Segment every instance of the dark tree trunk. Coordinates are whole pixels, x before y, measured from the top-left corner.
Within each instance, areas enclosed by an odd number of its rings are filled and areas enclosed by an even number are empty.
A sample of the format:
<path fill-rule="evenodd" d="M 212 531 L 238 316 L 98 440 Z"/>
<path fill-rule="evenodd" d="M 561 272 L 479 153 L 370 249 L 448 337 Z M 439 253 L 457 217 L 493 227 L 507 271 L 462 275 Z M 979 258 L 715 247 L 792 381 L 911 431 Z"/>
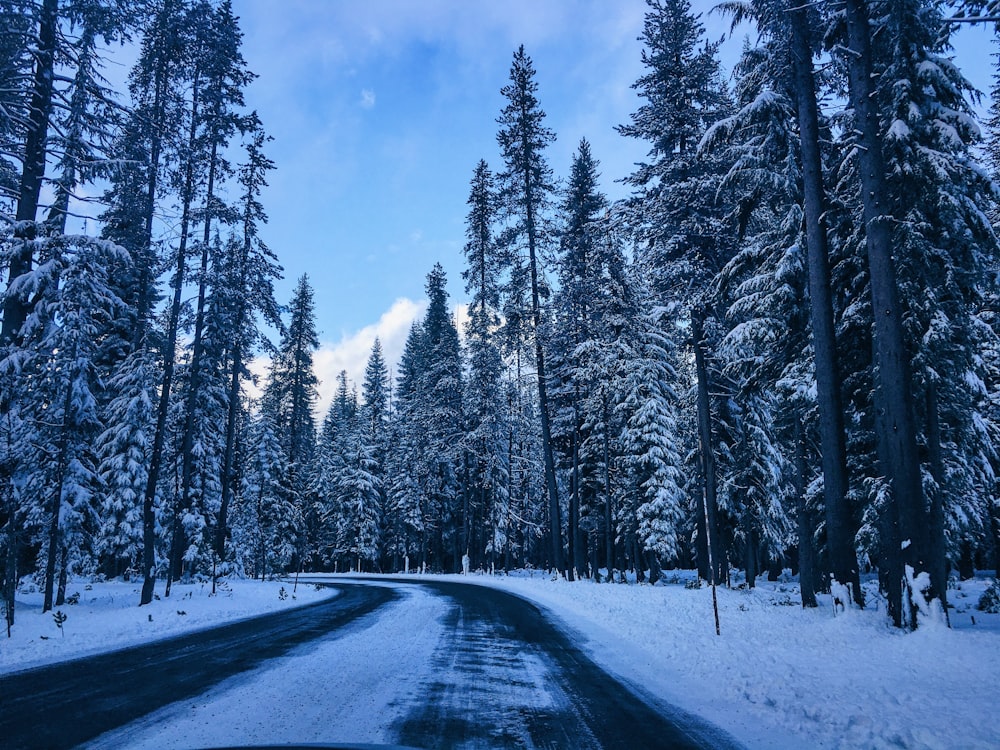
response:
<path fill-rule="evenodd" d="M 205 205 L 205 213 L 200 262 L 197 303 L 188 388 L 182 444 L 182 469 L 181 508 L 185 510 L 192 506 L 192 487 L 194 480 L 194 443 L 195 421 L 198 397 L 201 389 L 202 368 L 204 356 L 204 333 L 211 232 L 215 177 L 217 165 L 217 145 L 213 143 L 210 156 Z M 175 540 L 183 540 L 184 534 L 175 535 Z M 178 555 L 180 549 L 174 549 L 171 554 Z M 215 578 L 213 574 L 213 592 L 215 589 Z M 216 551 L 221 559 L 221 554 L 216 547 Z"/>
<path fill-rule="evenodd" d="M 62 543 L 60 552 L 59 573 L 56 593 L 55 606 L 61 606 L 65 605 L 65 600 L 68 576 L 68 546 Z"/>
<path fill-rule="evenodd" d="M 606 558 L 609 583 L 613 580 L 613 572 L 615 568 L 615 532 L 610 475 L 610 443 L 608 419 L 608 410 L 607 395 L 603 399 L 603 417 L 604 421 L 603 440 L 604 486 L 605 501 L 604 503 L 605 515 L 606 539 Z"/>
<path fill-rule="evenodd" d="M 892 212 L 885 183 L 885 165 L 882 153 L 869 23 L 864 0 L 846 0 L 847 54 L 851 106 L 854 110 L 861 195 L 865 226 L 875 335 L 877 380 L 875 392 L 876 426 L 882 471 L 890 483 L 892 500 L 882 527 L 887 535 L 882 541 L 890 615 L 897 626 L 916 627 L 916 608 L 903 612 L 903 580 L 908 566 L 916 573 L 933 569 L 929 554 L 928 521 L 924 506 L 914 416 L 910 359 L 904 337 L 901 306 L 892 251 L 890 220 Z M 921 593 L 911 591 L 911 601 Z"/>
<path fill-rule="evenodd" d="M 536 187 L 530 167 L 526 167 L 524 173 L 525 216 L 529 255 L 529 270 L 531 290 L 531 311 L 533 330 L 540 418 L 541 423 L 545 481 L 549 503 L 551 565 L 557 570 L 565 572 L 561 531 L 561 514 L 556 480 L 548 402 L 546 366 L 541 333 L 542 322 L 538 274 L 536 220 L 534 214 L 534 196 Z M 525 154 L 533 153 L 533 148 L 525 133 L 523 146 Z"/>
<path fill-rule="evenodd" d="M 966 541 L 961 544 L 961 550 L 957 566 L 960 580 L 970 580 L 974 578 L 975 574 L 975 566 L 974 547 L 972 543 Z"/>
<path fill-rule="evenodd" d="M 943 454 L 941 443 L 941 432 L 937 384 L 932 380 L 927 384 L 926 405 L 926 438 L 930 471 L 936 485 L 930 494 L 928 522 L 930 572 L 933 589 L 938 596 L 947 619 L 947 586 L 948 566 L 944 511 L 942 498 L 945 482 L 945 472 Z"/>
<path fill-rule="evenodd" d="M 699 307 L 693 311 L 691 318 L 692 340 L 694 350 L 697 386 L 697 417 L 703 486 L 701 515 L 705 517 L 705 531 L 706 551 L 709 562 L 709 583 L 716 584 L 722 581 L 723 559 L 722 548 L 717 517 L 717 482 L 711 418 L 708 370 L 705 354 L 704 325 L 706 314 L 703 308 Z"/>
<path fill-rule="evenodd" d="M 990 526 L 992 535 L 994 558 L 994 578 L 1000 579 L 1000 501 L 997 500 L 997 495 L 995 492 L 990 503 Z"/>
<path fill-rule="evenodd" d="M 51 610 L 53 603 L 53 589 L 55 581 L 56 555 L 62 545 L 59 520 L 70 444 L 69 427 L 65 422 L 69 414 L 72 400 L 72 386 L 68 377 L 65 386 L 66 390 L 63 401 L 63 420 L 58 441 L 57 475 L 50 512 L 43 600 L 43 613 Z M 76 354 L 74 349 L 74 359 Z"/>
<path fill-rule="evenodd" d="M 695 545 L 696 561 L 699 579 L 708 582 L 711 578 L 711 569 L 709 562 L 704 506 L 704 480 L 699 470 L 700 485 L 699 490 L 699 496 L 694 505 L 696 533 Z"/>
<path fill-rule="evenodd" d="M 8 637 L 10 637 L 15 618 L 15 600 L 17 584 L 18 534 L 18 528 L 16 508 L 12 493 L 8 497 L 6 503 L 8 510 L 6 536 L 6 552 L 4 564 L 4 575 L 3 588 L 5 616 Z"/>
<path fill-rule="evenodd" d="M 847 497 L 848 480 L 845 432 L 836 345 L 827 235 L 823 217 L 826 209 L 812 50 L 806 5 L 796 4 L 789 12 L 792 35 L 792 56 L 803 182 L 803 204 L 808 262 L 808 274 L 812 336 L 815 362 L 828 552 L 832 574 L 838 582 L 851 586 L 853 598 L 859 607 L 865 606 L 854 543 L 855 529 Z"/>
<path fill-rule="evenodd" d="M 752 522 L 751 515 L 748 513 L 744 515 L 743 523 L 744 527 L 744 538 L 745 579 L 748 588 L 755 588 L 756 577 L 759 573 L 757 559 L 757 534 Z"/>
<path fill-rule="evenodd" d="M 179 244 L 177 252 L 175 275 L 173 281 L 173 295 L 163 357 L 163 375 L 158 405 L 156 425 L 144 498 L 144 548 L 143 559 L 144 581 L 139 606 L 151 603 L 155 581 L 155 518 L 153 508 L 162 462 L 172 384 L 175 369 L 176 349 L 186 265 L 187 245 L 194 186 L 194 174 L 193 165 L 189 157 L 185 170 Z M 194 146 L 198 116 L 198 81 L 196 76 L 193 88 L 189 144 Z M 171 547 L 171 569 L 179 546 L 177 539 L 180 533 L 179 522 L 175 517 L 173 540 Z M 174 573 L 172 569 L 168 574 L 168 592 L 170 581 Z"/>
<path fill-rule="evenodd" d="M 243 310 L 242 305 L 237 316 L 237 325 L 235 329 L 236 340 L 232 352 L 232 367 L 228 397 L 226 433 L 222 477 L 222 495 L 214 542 L 215 552 L 221 562 L 225 560 L 225 545 L 228 532 L 228 510 L 234 496 L 236 476 L 235 467 L 236 426 L 239 408 L 240 386 L 240 371 L 242 367 L 242 340 Z"/>
<path fill-rule="evenodd" d="M 798 571 L 799 575 L 801 603 L 804 608 L 818 606 L 815 594 L 816 590 L 815 554 L 813 543 L 814 523 L 807 503 L 806 492 L 808 470 L 805 452 L 805 437 L 800 418 L 796 423 L 796 433 L 795 468 L 794 477 L 797 508 Z"/>
<path fill-rule="evenodd" d="M 15 219 L 13 250 L 9 264 L 8 288 L 14 280 L 31 269 L 33 260 L 31 242 L 36 237 L 36 221 L 41 187 L 45 172 L 47 149 L 47 137 L 52 108 L 55 49 L 57 42 L 58 0 L 44 0 L 41 7 L 38 46 L 33 52 L 35 65 L 26 136 Z M 0 347 L 14 342 L 29 312 L 30 303 L 16 295 L 10 295 L 4 300 L 2 326 L 0 330 Z"/>

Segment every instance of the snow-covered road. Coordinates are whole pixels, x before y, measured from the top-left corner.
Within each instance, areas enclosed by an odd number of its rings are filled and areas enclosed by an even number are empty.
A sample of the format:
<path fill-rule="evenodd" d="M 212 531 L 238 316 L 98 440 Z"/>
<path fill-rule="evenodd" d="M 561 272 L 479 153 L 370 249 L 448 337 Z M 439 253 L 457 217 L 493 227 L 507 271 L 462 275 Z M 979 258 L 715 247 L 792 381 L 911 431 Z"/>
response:
<path fill-rule="evenodd" d="M 203 693 L 176 701 L 86 744 L 91 748 L 183 748 L 296 743 L 345 744 L 399 744 L 426 748 L 443 747 L 470 748 L 727 747 L 732 740 L 705 722 L 662 705 L 653 706 L 601 670 L 531 603 L 501 591 L 455 583 L 429 581 L 405 584 L 386 582 L 366 584 L 391 587 L 397 596 L 350 625 L 223 680 Z M 347 584 L 338 601 L 347 598 L 352 585 Z"/>

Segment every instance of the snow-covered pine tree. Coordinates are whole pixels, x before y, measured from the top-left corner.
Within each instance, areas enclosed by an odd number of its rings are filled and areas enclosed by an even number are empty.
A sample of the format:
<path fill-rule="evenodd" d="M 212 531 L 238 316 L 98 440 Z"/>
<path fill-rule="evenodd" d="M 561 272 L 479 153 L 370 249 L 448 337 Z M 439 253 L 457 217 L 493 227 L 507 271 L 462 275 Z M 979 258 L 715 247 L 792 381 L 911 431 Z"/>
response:
<path fill-rule="evenodd" d="M 569 475 L 568 542 L 571 573 L 586 574 L 586 542 L 581 533 L 581 514 L 597 515 L 599 511 L 595 490 L 596 461 L 585 461 L 582 450 L 588 436 L 584 432 L 584 403 L 593 384 L 593 373 L 588 371 L 587 355 L 598 351 L 592 346 L 598 335 L 596 320 L 600 309 L 598 298 L 602 293 L 602 248 L 607 245 L 606 226 L 597 224 L 607 207 L 607 198 L 598 190 L 598 161 L 592 156 L 589 141 L 582 139 L 575 154 L 559 208 L 560 236 L 558 273 L 560 284 L 553 301 L 555 316 L 552 326 L 558 326 L 561 334 L 552 341 L 550 376 L 552 383 L 553 438 L 559 443 L 564 458 L 562 467 Z M 605 530 L 605 539 L 613 543 L 613 534 Z"/>
<path fill-rule="evenodd" d="M 267 137 L 256 118 L 251 117 L 247 123 L 250 128 L 246 151 L 246 160 L 239 168 L 239 182 L 242 190 L 239 202 L 240 236 L 231 238 L 227 246 L 227 279 L 224 290 L 216 285 L 217 293 L 227 290 L 227 318 L 231 344 L 229 354 L 229 379 L 226 410 L 226 427 L 221 479 L 222 496 L 214 537 L 215 553 L 220 560 L 226 560 L 226 540 L 228 532 L 228 513 L 237 491 L 237 423 L 241 406 L 242 386 L 250 354 L 258 344 L 267 342 L 258 329 L 258 317 L 280 331 L 282 325 L 279 309 L 274 297 L 273 282 L 282 272 L 276 257 L 259 236 L 260 227 L 267 222 L 267 216 L 259 199 L 261 190 L 267 185 L 266 175 L 275 165 L 262 151 Z"/>
<path fill-rule="evenodd" d="M 108 287 L 109 261 L 123 252 L 111 242 L 82 236 L 64 236 L 47 241 L 37 266 L 19 278 L 12 290 L 35 301 L 21 329 L 23 347 L 16 356 L 5 359 L 4 366 L 14 370 L 21 396 L 22 440 L 28 454 L 22 466 L 25 473 L 23 501 L 27 503 L 26 522 L 37 529 L 45 562 L 43 612 L 52 609 L 57 560 L 62 562 L 61 578 L 65 579 L 69 549 L 86 555 L 82 534 L 84 523 L 91 523 L 92 497 L 99 483 L 92 443 L 101 426 L 96 394 L 102 386 L 94 360 L 100 336 L 115 307 L 122 303 Z"/>
<path fill-rule="evenodd" d="M 290 321 L 272 361 L 270 374 L 261 406 L 273 424 L 286 459 L 287 492 L 300 517 L 306 522 L 308 528 L 300 530 L 303 546 L 296 558 L 296 565 L 304 565 L 309 541 L 317 531 L 317 518 L 307 513 L 316 432 L 313 410 L 318 394 L 318 383 L 313 366 L 313 353 L 319 345 L 315 322 L 314 293 L 306 274 L 298 279 L 290 305 Z"/>
<path fill-rule="evenodd" d="M 718 161 L 698 155 L 697 147 L 707 129 L 726 114 L 731 104 L 722 79 L 717 55 L 719 42 L 704 42 L 704 28 L 687 0 L 649 0 L 642 35 L 642 59 L 647 71 L 633 85 L 644 100 L 627 125 L 617 127 L 624 136 L 650 141 L 649 157 L 625 181 L 635 189 L 625 221 L 638 247 L 642 249 L 641 268 L 654 279 L 653 291 L 660 305 L 676 294 L 689 301 L 691 341 L 696 365 L 697 406 L 705 512 L 698 515 L 699 571 L 702 576 L 721 581 L 725 557 L 720 537 L 715 469 L 719 417 L 712 413 L 710 397 L 715 306 L 710 294 L 711 282 L 731 255 L 736 233 L 724 207 L 719 205 L 715 194 L 724 169 Z M 700 515 L 707 516 L 707 531 Z M 713 561 L 711 568 L 706 561 L 710 553 Z"/>
<path fill-rule="evenodd" d="M 551 432 L 542 317 L 542 295 L 548 291 L 543 276 L 543 255 L 547 248 L 549 237 L 546 228 L 547 215 L 554 188 L 552 174 L 543 151 L 556 137 L 543 123 L 545 115 L 536 96 L 537 88 L 534 65 L 522 46 L 514 54 L 509 84 L 500 91 L 507 101 L 497 121 L 501 127 L 497 137 L 506 168 L 499 175 L 501 203 L 508 225 L 502 235 L 510 269 L 510 296 L 516 301 L 520 333 L 533 340 L 545 482 L 548 501 L 550 546 L 549 563 L 553 569 L 561 571 L 565 569 L 561 517 Z"/>
<path fill-rule="evenodd" d="M 983 375 L 972 345 L 985 265 L 984 248 L 995 248 L 997 242 L 985 213 L 992 189 L 970 152 L 979 135 L 967 97 L 972 88 L 947 57 L 948 35 L 939 4 L 920 2 L 860 4 L 852 1 L 845 5 L 847 45 L 851 52 L 843 57 L 850 76 L 853 125 L 845 145 L 861 197 L 844 201 L 863 210 L 869 290 L 875 315 L 875 401 L 879 472 L 888 478 L 888 504 L 870 514 L 877 524 L 883 583 L 888 589 L 891 615 L 897 625 L 913 625 L 921 596 L 909 590 L 907 568 L 930 575 L 930 595 L 943 599 L 946 592 L 948 515 L 964 519 L 985 517 L 985 509 L 954 501 L 975 497 L 988 450 L 976 416 Z M 874 33 L 882 40 L 876 47 L 870 43 Z"/>
<path fill-rule="evenodd" d="M 244 119 L 239 110 L 244 105 L 243 90 L 253 80 L 240 51 L 242 36 L 229 1 L 225 0 L 216 7 L 204 0 L 196 4 L 192 18 L 193 34 L 201 40 L 195 45 L 205 57 L 200 63 L 205 83 L 201 95 L 200 136 L 205 145 L 207 161 L 204 202 L 199 219 L 202 225 L 202 237 L 198 247 L 200 254 L 200 267 L 196 275 L 198 290 L 187 387 L 182 451 L 181 508 L 195 508 L 206 503 L 206 499 L 197 495 L 197 486 L 206 481 L 218 481 L 219 473 L 198 461 L 197 433 L 220 423 L 217 414 L 212 415 L 198 404 L 202 400 L 203 380 L 213 375 L 206 362 L 205 329 L 211 253 L 213 220 L 226 223 L 235 217 L 219 199 L 218 184 L 233 172 L 224 152 L 237 129 L 255 123 L 256 118 Z M 172 557 L 176 559 L 187 538 L 194 539 L 186 529 L 177 528 L 172 546 Z M 208 524 L 202 508 L 188 515 L 202 516 L 201 524 Z"/>
<path fill-rule="evenodd" d="M 388 550 L 398 564 L 399 560 L 409 559 L 421 566 L 426 565 L 428 550 L 428 530 L 425 513 L 425 470 L 428 440 L 420 422 L 419 381 L 423 366 L 423 328 L 419 322 L 414 322 L 407 337 L 399 366 L 390 441 L 393 447 L 389 454 L 387 464 L 387 504 L 388 516 L 386 520 L 389 536 Z"/>
<path fill-rule="evenodd" d="M 459 570 L 461 556 L 464 552 L 461 539 L 463 512 L 460 502 L 463 494 L 460 484 L 461 441 L 463 425 L 462 398 L 463 381 L 459 337 L 448 307 L 445 271 L 437 263 L 427 277 L 428 308 L 422 324 L 421 346 L 422 350 L 416 404 L 418 416 L 417 423 L 426 435 L 428 453 L 426 471 L 427 486 L 425 511 L 431 515 L 438 533 L 432 544 L 436 565 L 447 570 L 445 560 L 452 558 L 451 570 Z"/>
<path fill-rule="evenodd" d="M 385 568 L 387 561 L 387 546 L 390 530 L 387 521 L 389 517 L 386 468 L 389 448 L 391 406 L 389 372 L 384 357 L 380 339 L 376 337 L 366 366 L 364 380 L 362 385 L 361 426 L 363 440 L 372 450 L 373 470 L 379 495 L 378 502 L 380 526 L 378 536 L 379 545 L 378 556 L 380 570 Z M 398 569 L 397 561 L 393 561 L 391 569 Z"/>
<path fill-rule="evenodd" d="M 473 567 L 482 564 L 484 551 L 488 562 L 495 565 L 504 542 L 499 520 L 506 514 L 507 462 L 502 385 L 503 364 L 498 340 L 500 292 L 502 262 L 494 233 L 497 209 L 494 179 L 485 161 L 480 161 L 475 169 L 470 188 L 464 252 L 468 267 L 462 272 L 469 300 L 468 317 L 465 328 L 468 375 L 465 386 L 464 409 L 467 421 L 463 443 L 471 464 L 471 478 L 467 491 L 471 508 L 464 514 L 463 524 L 466 541 L 463 552 L 469 553 Z"/>
<path fill-rule="evenodd" d="M 248 431 L 246 451 L 247 463 L 240 493 L 241 502 L 235 504 L 233 523 L 234 553 L 242 560 L 241 567 L 253 576 L 262 579 L 286 571 L 295 560 L 302 546 L 300 538 L 305 524 L 299 508 L 289 493 L 287 457 L 278 438 L 277 428 L 266 409 L 256 409 Z"/>

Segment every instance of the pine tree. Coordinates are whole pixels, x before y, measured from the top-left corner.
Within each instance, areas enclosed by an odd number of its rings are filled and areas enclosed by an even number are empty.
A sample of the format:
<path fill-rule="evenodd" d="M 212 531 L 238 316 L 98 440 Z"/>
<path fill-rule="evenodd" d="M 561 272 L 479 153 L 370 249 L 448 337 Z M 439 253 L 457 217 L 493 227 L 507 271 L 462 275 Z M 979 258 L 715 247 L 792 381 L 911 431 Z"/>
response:
<path fill-rule="evenodd" d="M 24 402 L 21 411 L 25 433 L 21 436 L 31 451 L 23 467 L 30 477 L 26 484 L 26 499 L 35 504 L 26 514 L 28 524 L 39 523 L 45 559 L 43 612 L 52 609 L 57 557 L 66 562 L 68 550 L 81 540 L 73 538 L 90 512 L 91 497 L 98 484 L 96 461 L 90 446 L 100 426 L 96 394 L 102 387 L 94 361 L 99 335 L 115 307 L 122 304 L 109 289 L 107 273 L 110 257 L 122 252 L 116 245 L 92 238 L 67 236 L 48 243 L 38 265 L 19 279 L 14 290 L 36 300 L 21 329 L 23 347 L 17 365 Z"/>
<path fill-rule="evenodd" d="M 568 457 L 570 482 L 568 537 L 571 568 L 578 572 L 585 571 L 584 542 L 580 530 L 580 514 L 586 509 L 596 513 L 596 498 L 586 496 L 587 475 L 593 473 L 593 468 L 581 464 L 581 450 L 587 438 L 583 431 L 583 404 L 593 383 L 592 374 L 587 372 L 586 352 L 595 352 L 593 344 L 597 337 L 596 324 L 605 268 L 601 256 L 602 248 L 608 244 L 605 234 L 608 228 L 597 225 L 608 202 L 598 188 L 598 161 L 593 158 L 587 139 L 582 139 L 575 155 L 559 212 L 560 224 L 559 289 L 553 297 L 557 323 L 562 333 L 552 351 L 552 362 L 554 434 L 564 447 L 562 452 Z M 606 538 L 613 543 L 613 534 Z M 608 561 L 608 570 L 614 566 Z"/>
<path fill-rule="evenodd" d="M 720 581 L 724 556 L 719 533 L 715 457 L 718 420 L 711 412 L 710 361 L 715 312 L 709 285 L 731 254 L 735 234 L 729 218 L 715 200 L 723 165 L 698 155 L 697 147 L 707 129 L 728 112 L 729 98 L 721 79 L 717 53 L 719 43 L 702 42 L 703 27 L 686 0 L 649 0 L 643 31 L 643 62 L 648 70 L 633 86 L 646 101 L 632 116 L 632 123 L 618 127 L 623 135 L 650 141 L 649 161 L 642 163 L 625 181 L 636 189 L 626 223 L 643 252 L 642 269 L 655 276 L 654 292 L 661 301 L 686 288 L 690 306 L 690 328 L 697 382 L 697 406 L 706 529 L 699 516 L 699 574 Z"/>
<path fill-rule="evenodd" d="M 874 487 L 870 515 L 878 531 L 880 564 L 895 624 L 914 626 L 924 594 L 913 590 L 913 576 L 929 573 L 928 595 L 944 600 L 947 569 L 946 516 L 983 517 L 982 508 L 945 507 L 945 497 L 968 497 L 968 488 L 978 485 L 984 435 L 974 427 L 977 395 L 966 384 L 983 380 L 977 362 L 970 357 L 984 261 L 980 248 L 995 246 L 996 240 L 984 214 L 991 190 L 969 152 L 978 136 L 965 95 L 972 89 L 945 55 L 948 40 L 937 5 L 913 2 L 864 5 L 849 1 L 845 15 L 853 125 L 848 146 L 857 159 L 849 161 L 860 197 L 849 201 L 864 217 L 868 291 L 875 325 L 875 430 L 880 474 L 886 476 L 886 487 Z M 870 42 L 876 32 L 882 40 L 877 49 Z"/>
<path fill-rule="evenodd" d="M 318 383 L 313 367 L 313 352 L 320 346 L 315 325 L 314 294 L 307 275 L 302 275 L 297 284 L 290 304 L 291 320 L 283 335 L 273 362 L 262 405 L 272 420 L 287 462 L 287 491 L 300 516 L 310 528 L 302 530 L 302 546 L 295 563 L 303 566 L 309 536 L 314 536 L 317 531 L 315 519 L 306 514 L 316 432 L 313 410 L 318 394 Z"/>
<path fill-rule="evenodd" d="M 500 91 L 508 101 L 497 120 L 501 128 L 497 136 L 506 168 L 499 176 L 502 200 L 509 226 L 504 235 L 505 247 L 511 262 L 512 285 L 517 303 L 522 304 L 521 282 L 527 278 L 531 301 L 518 312 L 529 324 L 523 329 L 533 337 L 546 491 L 548 498 L 551 567 L 560 571 L 564 570 L 561 512 L 556 479 L 549 410 L 541 301 L 544 285 L 541 253 L 546 249 L 545 221 L 553 186 L 551 170 L 545 160 L 544 148 L 555 139 L 554 133 L 543 125 L 545 114 L 538 103 L 534 68 L 522 45 L 515 53 L 510 73 L 510 83 Z"/>
<path fill-rule="evenodd" d="M 389 446 L 390 412 L 390 385 L 388 368 L 384 359 L 380 340 L 376 337 L 366 366 L 364 381 L 362 387 L 362 416 L 363 423 L 362 440 L 372 451 L 372 469 L 378 494 L 378 513 L 380 524 L 378 535 L 379 547 L 377 559 L 383 564 L 386 559 L 387 545 L 390 534 L 388 524 L 389 514 L 387 502 L 387 466 Z"/>
<path fill-rule="evenodd" d="M 259 124 L 250 132 L 251 138 L 246 145 L 247 159 L 239 170 L 239 180 L 243 191 L 240 200 L 241 242 L 234 237 L 228 245 L 227 273 L 222 285 L 214 285 L 217 291 L 229 290 L 226 307 L 229 332 L 232 338 L 224 452 L 222 466 L 222 495 L 214 540 L 215 554 L 222 560 L 226 559 L 225 543 L 228 530 L 228 512 L 237 489 L 236 468 L 237 423 L 241 398 L 241 383 L 247 365 L 246 356 L 261 339 L 257 326 L 257 316 L 278 329 L 281 325 L 280 314 L 274 297 L 273 282 L 282 273 L 275 256 L 259 237 L 259 227 L 268 221 L 259 197 L 266 184 L 266 175 L 275 165 L 264 155 L 262 149 L 267 138 Z"/>
<path fill-rule="evenodd" d="M 494 179 L 485 161 L 480 161 L 475 168 L 468 201 L 465 254 L 467 267 L 463 274 L 470 299 L 465 333 L 468 369 L 464 401 L 467 424 L 463 441 L 472 464 L 470 485 L 467 490 L 472 507 L 464 515 L 465 551 L 470 554 L 473 566 L 479 564 L 478 549 L 485 550 L 490 562 L 495 562 L 502 543 L 498 537 L 498 527 L 506 505 L 507 472 L 505 430 L 503 422 L 502 381 L 503 364 L 498 343 L 501 260 L 494 232 L 497 204 Z M 467 540 L 480 534 L 480 545 L 473 545 Z"/>

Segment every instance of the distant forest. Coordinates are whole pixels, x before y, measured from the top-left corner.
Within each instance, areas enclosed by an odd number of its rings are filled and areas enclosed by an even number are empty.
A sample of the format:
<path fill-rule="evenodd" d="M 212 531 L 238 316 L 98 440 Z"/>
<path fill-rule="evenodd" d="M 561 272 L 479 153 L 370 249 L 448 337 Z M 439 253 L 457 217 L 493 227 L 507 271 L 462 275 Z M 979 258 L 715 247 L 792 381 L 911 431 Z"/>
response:
<path fill-rule="evenodd" d="M 993 90 L 987 122 L 979 123 L 977 94 L 951 59 L 950 36 L 960 23 L 1000 23 L 994 2 L 922 0 L 724 1 L 717 10 L 756 29 L 729 80 L 688 0 L 650 0 L 636 50 L 645 70 L 633 86 L 642 104 L 617 131 L 648 146 L 647 157 L 625 178 L 630 197 L 612 203 L 600 190 L 599 155 L 582 139 L 568 175 L 554 176 L 545 155 L 556 134 L 547 127 L 532 60 L 523 47 L 515 51 L 497 119 L 497 153 L 471 166 L 464 253 L 468 318 L 458 331 L 440 264 L 428 271 L 426 315 L 413 325 L 394 378 L 377 340 L 359 390 L 342 372 L 330 410 L 318 421 L 313 290 L 306 275 L 283 306 L 272 290 L 283 269 L 259 234 L 268 217 L 259 197 L 271 170 L 266 129 L 243 96 L 254 75 L 241 53 L 242 34 L 230 0 L 0 0 L 0 262 L 5 270 L 0 341 L 0 562 L 8 633 L 18 586 L 32 580 L 44 591 L 44 609 L 63 604 L 70 576 L 124 577 L 142 582 L 142 605 L 181 579 L 330 570 L 378 571 L 543 568 L 572 579 L 657 581 L 665 568 L 689 567 L 712 585 L 792 568 L 807 607 L 821 590 L 864 607 L 860 575 L 875 572 L 896 626 L 915 628 L 919 612 L 946 605 L 949 577 L 996 565 L 1000 549 L 1000 210 L 1000 84 Z M 102 74 L 109 48 L 127 41 L 139 51 L 125 91 L 112 91 Z M 74 235 L 68 221 L 78 196 L 99 193 L 96 230 Z M 250 360 L 265 354 L 272 364 L 259 390 L 251 388 Z"/>

